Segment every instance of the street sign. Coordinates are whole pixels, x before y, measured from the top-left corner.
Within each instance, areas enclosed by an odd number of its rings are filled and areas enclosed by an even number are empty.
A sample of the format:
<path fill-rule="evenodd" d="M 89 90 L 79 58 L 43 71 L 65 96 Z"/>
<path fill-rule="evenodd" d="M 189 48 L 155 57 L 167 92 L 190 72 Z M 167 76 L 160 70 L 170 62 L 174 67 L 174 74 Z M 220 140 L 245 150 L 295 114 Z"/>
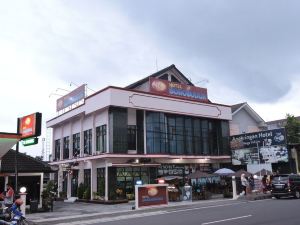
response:
<path fill-rule="evenodd" d="M 30 138 L 22 140 L 22 142 L 23 146 L 27 146 L 34 145 L 38 143 L 38 138 L 36 137 L 32 138 Z"/>

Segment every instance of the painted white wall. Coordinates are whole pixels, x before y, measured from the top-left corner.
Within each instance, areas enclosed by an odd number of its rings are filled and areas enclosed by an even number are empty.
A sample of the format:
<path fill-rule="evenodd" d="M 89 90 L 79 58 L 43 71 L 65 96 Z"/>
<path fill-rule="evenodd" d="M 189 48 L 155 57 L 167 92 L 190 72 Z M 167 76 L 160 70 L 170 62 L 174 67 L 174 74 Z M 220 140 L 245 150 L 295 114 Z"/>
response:
<path fill-rule="evenodd" d="M 53 128 L 53 137 L 54 141 L 61 138 L 62 127 L 57 127 Z"/>
<path fill-rule="evenodd" d="M 77 119 L 72 120 L 72 134 L 75 134 L 80 132 L 81 130 L 81 123 L 79 118 L 75 118 Z"/>
<path fill-rule="evenodd" d="M 84 117 L 83 122 L 83 131 L 88 130 L 93 128 L 93 117 L 94 116 L 90 115 L 86 117 Z"/>
<path fill-rule="evenodd" d="M 232 120 L 231 122 L 230 120 L 230 129 L 231 131 L 230 135 L 235 135 L 245 133 L 260 131 L 259 125 L 250 115 L 246 110 L 242 109 L 240 111 L 233 115 Z M 239 133 L 236 133 L 236 131 L 239 131 Z M 234 132 L 234 133 L 231 132 L 235 131 Z"/>
<path fill-rule="evenodd" d="M 111 87 L 90 97 L 85 100 L 85 103 L 77 108 L 66 113 L 47 122 L 47 127 L 52 127 L 55 125 L 59 124 L 65 120 L 78 115 L 83 114 L 87 115 L 99 110 L 109 107 L 111 105 L 122 107 L 158 111 L 165 112 L 210 118 L 222 119 L 227 120 L 232 120 L 231 108 L 228 106 L 213 104 L 200 103 L 200 102 L 184 100 L 145 93 L 138 93 L 138 92 L 121 89 Z"/>
<path fill-rule="evenodd" d="M 102 126 L 100 125 L 108 124 L 108 109 L 106 109 L 100 112 L 97 112 L 95 115 L 95 127 Z"/>
<path fill-rule="evenodd" d="M 128 108 L 128 125 L 136 125 L 136 109 Z"/>

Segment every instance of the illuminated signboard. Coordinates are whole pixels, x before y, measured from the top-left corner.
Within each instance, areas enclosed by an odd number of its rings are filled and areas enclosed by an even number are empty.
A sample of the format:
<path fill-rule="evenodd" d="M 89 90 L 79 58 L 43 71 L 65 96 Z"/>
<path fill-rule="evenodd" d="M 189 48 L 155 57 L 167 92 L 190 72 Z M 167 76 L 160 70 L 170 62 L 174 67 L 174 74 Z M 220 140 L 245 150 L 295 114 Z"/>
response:
<path fill-rule="evenodd" d="M 62 98 L 57 99 L 57 111 L 59 111 L 70 106 L 75 103 L 83 99 L 84 99 L 85 95 L 85 84 L 84 84 L 72 91 L 68 94 L 64 96 L 60 97 Z"/>
<path fill-rule="evenodd" d="M 182 98 L 190 100 L 195 100 L 201 102 L 208 102 L 207 89 L 183 84 L 174 82 L 170 82 L 166 80 L 163 80 L 155 78 L 150 78 L 150 92 L 162 95 L 166 95 L 169 96 Z"/>
<path fill-rule="evenodd" d="M 41 132 L 41 122 L 42 114 L 40 113 L 35 113 L 22 117 L 23 118 L 19 118 L 19 132 L 21 135 L 21 139 L 25 139 L 27 138 L 40 136 Z"/>
<path fill-rule="evenodd" d="M 167 184 L 150 184 L 148 185 L 136 185 L 135 188 L 136 208 L 159 205 L 167 205 L 168 203 L 168 199 Z"/>

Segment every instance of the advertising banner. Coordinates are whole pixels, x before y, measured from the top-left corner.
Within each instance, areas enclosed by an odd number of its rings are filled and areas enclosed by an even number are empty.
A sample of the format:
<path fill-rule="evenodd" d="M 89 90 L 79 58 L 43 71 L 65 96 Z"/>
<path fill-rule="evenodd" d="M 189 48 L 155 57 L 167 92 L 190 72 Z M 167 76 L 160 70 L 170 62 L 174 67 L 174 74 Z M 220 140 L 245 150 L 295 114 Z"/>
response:
<path fill-rule="evenodd" d="M 64 96 L 60 97 L 62 98 L 57 99 L 57 111 L 59 111 L 70 106 L 75 103 L 85 98 L 85 84 L 84 84 L 74 90 L 68 94 Z"/>
<path fill-rule="evenodd" d="M 280 162 L 288 162 L 288 151 L 285 145 L 280 145 L 278 146 L 266 146 L 257 148 L 252 148 L 242 149 L 232 150 L 232 164 L 235 165 L 259 164 L 277 163 Z"/>
<path fill-rule="evenodd" d="M 167 205 L 168 203 L 168 197 L 167 186 L 169 185 L 163 184 L 150 184 L 148 185 L 136 185 L 135 188 L 136 208 L 144 207 L 149 206 L 163 205 Z"/>
<path fill-rule="evenodd" d="M 283 128 L 279 128 L 281 129 L 276 129 L 258 132 L 242 134 L 243 135 L 235 135 L 230 137 L 230 145 L 232 150 L 239 149 L 250 148 L 260 146 L 258 147 L 265 146 L 282 145 L 286 145 L 286 140 L 285 129 Z"/>
<path fill-rule="evenodd" d="M 174 97 L 178 97 L 190 100 L 195 100 L 201 102 L 208 102 L 207 89 L 178 83 L 172 82 L 166 81 L 168 80 L 163 80 L 155 78 L 150 78 L 150 92 L 162 95 L 170 96 Z"/>
<path fill-rule="evenodd" d="M 33 137 L 40 136 L 41 132 L 41 124 L 42 114 L 40 113 L 35 113 L 19 118 L 19 132 L 21 135 L 21 139 L 23 139 Z"/>

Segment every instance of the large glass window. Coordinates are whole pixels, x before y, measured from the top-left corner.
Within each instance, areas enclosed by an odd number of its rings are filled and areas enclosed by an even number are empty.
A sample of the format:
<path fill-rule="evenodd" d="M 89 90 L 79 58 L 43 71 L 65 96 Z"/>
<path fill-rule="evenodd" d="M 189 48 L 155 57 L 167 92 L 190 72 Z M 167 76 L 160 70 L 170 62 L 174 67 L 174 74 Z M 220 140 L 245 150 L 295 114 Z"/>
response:
<path fill-rule="evenodd" d="M 91 129 L 84 131 L 84 154 L 91 155 L 92 153 L 92 129 Z"/>
<path fill-rule="evenodd" d="M 73 134 L 73 156 L 76 157 L 80 155 L 80 133 L 75 133 L 77 134 Z"/>
<path fill-rule="evenodd" d="M 69 136 L 65 137 L 63 139 L 63 159 L 69 159 Z"/>
<path fill-rule="evenodd" d="M 55 148 L 54 157 L 54 161 L 60 160 L 60 139 L 56 140 L 55 141 Z"/>
<path fill-rule="evenodd" d="M 229 128 L 228 121 L 225 121 L 185 116 L 166 114 L 158 112 L 146 112 L 146 126 L 147 154 L 166 154 L 189 155 L 219 155 L 224 154 L 224 150 L 228 156 L 228 151 L 229 137 Z"/>
<path fill-rule="evenodd" d="M 127 137 L 128 133 L 127 128 L 128 130 L 128 121 L 127 123 L 128 118 L 127 109 L 125 108 L 111 107 L 109 110 L 109 130 L 110 134 L 109 136 L 110 146 L 110 150 L 114 153 L 123 153 L 123 154 L 127 153 L 128 147 Z"/>
<path fill-rule="evenodd" d="M 105 168 L 97 168 L 97 194 L 102 197 L 105 196 Z"/>
<path fill-rule="evenodd" d="M 103 126 L 96 127 L 96 151 L 102 153 L 106 152 L 106 150 L 107 140 L 106 142 L 107 136 L 106 125 L 101 125 Z"/>
<path fill-rule="evenodd" d="M 84 185 L 85 189 L 90 188 L 91 186 L 91 169 L 84 169 Z"/>
<path fill-rule="evenodd" d="M 128 145 L 128 150 L 136 150 L 136 126 L 134 125 L 128 125 L 128 133 L 127 137 Z"/>

